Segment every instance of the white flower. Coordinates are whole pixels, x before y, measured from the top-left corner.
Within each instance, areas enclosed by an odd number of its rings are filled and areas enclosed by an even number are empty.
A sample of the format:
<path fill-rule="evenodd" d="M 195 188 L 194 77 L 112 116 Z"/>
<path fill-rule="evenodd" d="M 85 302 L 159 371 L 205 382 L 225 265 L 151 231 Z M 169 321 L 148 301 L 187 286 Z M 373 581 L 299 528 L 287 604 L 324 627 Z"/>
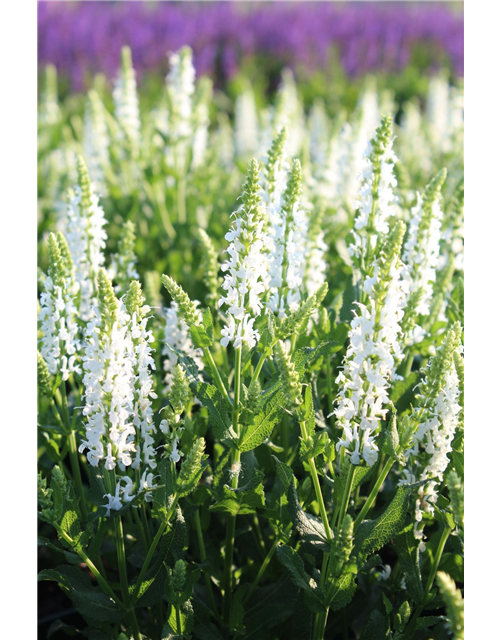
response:
<path fill-rule="evenodd" d="M 306 266 L 306 249 L 308 226 L 308 219 L 300 204 L 301 185 L 301 169 L 299 161 L 295 159 L 292 169 L 292 174 L 288 182 L 284 195 L 279 200 L 279 205 L 270 204 L 268 208 L 269 226 L 269 240 L 267 244 L 269 253 L 269 278 L 267 283 L 270 293 L 267 307 L 281 319 L 291 311 L 296 310 L 300 303 L 303 277 Z"/>
<path fill-rule="evenodd" d="M 255 154 L 258 150 L 259 129 L 257 112 L 253 92 L 249 85 L 236 99 L 235 106 L 235 123 L 234 128 L 236 156 L 240 158 L 247 158 Z"/>
<path fill-rule="evenodd" d="M 349 342 L 343 368 L 336 381 L 339 386 L 338 407 L 334 410 L 338 426 L 344 430 L 343 438 L 337 442 L 337 449 L 344 446 L 352 464 L 359 464 L 362 458 L 372 467 L 378 457 L 378 448 L 375 438 L 380 428 L 380 421 L 385 419 L 389 400 L 389 385 L 394 375 L 396 367 L 403 355 L 399 341 L 401 331 L 400 323 L 404 315 L 405 294 L 401 276 L 403 265 L 399 259 L 396 241 L 392 256 L 379 257 L 374 268 L 374 276 L 365 278 L 364 289 L 369 297 L 366 304 L 358 303 L 358 311 L 351 323 Z M 401 242 L 404 229 L 402 222 L 394 232 Z M 376 290 L 384 292 L 376 294 Z"/>
<path fill-rule="evenodd" d="M 261 335 L 253 326 L 254 318 L 260 315 L 263 305 L 261 297 L 265 290 L 264 281 L 267 263 L 264 251 L 264 238 L 265 212 L 261 198 L 258 194 L 259 184 L 259 164 L 253 159 L 242 199 L 243 203 L 237 211 L 233 212 L 234 221 L 232 227 L 225 237 L 230 244 L 225 251 L 229 256 L 221 268 L 226 273 L 222 287 L 227 292 L 227 296 L 221 296 L 217 306 L 227 305 L 229 315 L 227 327 L 222 332 L 221 346 L 226 346 L 233 340 L 235 348 L 240 348 L 245 342 L 251 349 L 258 341 Z"/>
<path fill-rule="evenodd" d="M 128 141 L 131 147 L 132 154 L 137 153 L 140 146 L 141 126 L 139 110 L 139 104 L 137 92 L 137 85 L 135 77 L 135 71 L 132 65 L 131 53 L 129 47 L 123 47 L 122 52 L 122 62 L 120 70 L 113 92 L 113 98 L 115 106 L 115 116 L 122 129 L 124 135 Z"/>
<path fill-rule="evenodd" d="M 104 227 L 106 223 L 105 217 L 93 184 L 90 183 L 90 204 L 87 208 L 82 201 L 82 191 L 79 185 L 75 187 L 67 211 L 66 237 L 71 255 L 75 268 L 75 278 L 80 290 L 79 317 L 85 321 L 90 319 L 92 305 L 96 303 L 96 280 L 98 271 L 104 264 L 104 256 L 103 251 L 107 237 Z"/>
<path fill-rule="evenodd" d="M 88 323 L 86 332 L 87 342 L 84 359 L 85 406 L 82 412 L 86 418 L 86 438 L 80 446 L 80 451 L 88 450 L 87 457 L 90 464 L 96 467 L 100 459 L 105 459 L 105 466 L 109 471 L 117 466 L 123 472 L 128 466 L 139 470 L 143 465 L 154 470 L 156 466 L 153 435 L 155 430 L 151 400 L 157 397 L 153 390 L 151 371 L 154 367 L 150 344 L 153 340 L 152 332 L 146 329 L 147 317 L 137 320 L 135 311 L 131 317 L 120 300 L 115 321 L 108 334 L 103 326 L 100 311 L 96 308 L 94 318 Z"/>
<path fill-rule="evenodd" d="M 41 343 L 40 351 L 47 365 L 49 372 L 54 375 L 61 371 L 63 381 L 67 380 L 71 372 L 81 374 L 81 369 L 77 362 L 75 355 L 80 349 L 80 344 L 78 338 L 78 327 L 76 321 L 77 312 L 72 291 L 72 278 L 66 278 L 61 286 L 55 286 L 49 275 L 45 280 L 44 285 L 45 290 L 40 297 L 41 310 L 39 316 L 43 336 Z"/>
<path fill-rule="evenodd" d="M 459 393 L 458 378 L 454 365 L 445 375 L 444 385 L 427 414 L 427 420 L 420 425 L 414 436 L 415 440 L 430 458 L 420 475 L 419 480 L 430 480 L 426 484 L 419 488 L 415 514 L 417 523 L 421 522 L 423 512 L 434 513 L 434 506 L 438 497 L 437 488 L 442 481 L 447 467 L 449 463 L 448 454 L 452 452 L 452 442 L 459 420 L 461 409 L 458 399 Z M 416 534 L 420 535 L 417 527 Z"/>
<path fill-rule="evenodd" d="M 203 358 L 203 349 L 199 348 L 195 348 L 191 340 L 189 329 L 187 324 L 179 315 L 179 310 L 176 302 L 172 301 L 171 305 L 163 311 L 165 319 L 164 336 L 164 346 L 161 354 L 165 356 L 164 365 L 164 370 L 165 374 L 164 379 L 165 386 L 164 393 L 168 393 L 172 382 L 174 368 L 178 361 L 178 356 L 169 346 L 174 348 L 182 352 L 194 360 L 198 369 L 202 371 L 204 367 Z M 194 301 L 194 305 L 199 305 L 199 301 Z"/>
<path fill-rule="evenodd" d="M 173 53 L 169 56 L 169 60 L 170 70 L 166 79 L 167 90 L 169 94 L 170 122 L 171 128 L 169 132 L 173 137 L 174 141 L 184 138 L 189 138 L 192 134 L 192 120 L 193 108 L 192 99 L 195 89 L 195 71 L 192 61 L 192 52 L 190 48 L 185 45 L 179 52 Z"/>

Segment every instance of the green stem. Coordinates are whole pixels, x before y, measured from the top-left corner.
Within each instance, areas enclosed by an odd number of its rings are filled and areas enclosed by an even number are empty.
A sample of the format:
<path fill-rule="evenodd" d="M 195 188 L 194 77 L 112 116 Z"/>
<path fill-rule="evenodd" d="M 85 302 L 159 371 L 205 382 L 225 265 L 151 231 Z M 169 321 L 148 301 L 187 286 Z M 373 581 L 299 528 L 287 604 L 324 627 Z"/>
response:
<path fill-rule="evenodd" d="M 347 512 L 350 494 L 351 492 L 354 478 L 355 466 L 348 461 L 349 468 L 341 504 L 337 521 L 339 525 L 343 520 Z"/>
<path fill-rule="evenodd" d="M 439 566 L 446 542 L 451 532 L 451 529 L 445 525 L 443 529 L 433 561 L 422 600 L 419 605 L 415 610 L 405 630 L 403 638 L 406 640 L 411 640 L 415 623 L 422 612 L 427 602 L 428 597 L 433 585 L 436 574 Z"/>
<path fill-rule="evenodd" d="M 257 379 L 262 369 L 264 363 L 267 357 L 265 353 L 261 353 L 256 367 L 251 380 L 251 383 L 254 383 Z"/>
<path fill-rule="evenodd" d="M 388 458 L 371 491 L 363 507 L 354 522 L 354 531 L 356 531 L 364 518 L 373 505 L 376 499 L 380 489 L 387 476 L 395 461 L 393 458 Z"/>
<path fill-rule="evenodd" d="M 59 534 L 73 549 L 80 557 L 82 560 L 88 567 L 96 579 L 103 592 L 107 594 L 121 609 L 125 609 L 124 603 L 120 599 L 115 593 L 106 580 L 92 561 L 87 555 L 83 549 L 76 547 L 73 539 L 55 523 L 52 524 L 57 530 Z"/>
<path fill-rule="evenodd" d="M 330 412 L 333 411 L 333 389 L 331 372 L 330 361 L 328 360 L 326 364 L 327 384 L 327 391 L 328 403 L 330 408 Z M 330 417 L 330 422 L 333 431 L 334 423 L 334 418 L 332 414 Z"/>
<path fill-rule="evenodd" d="M 177 633 L 179 637 L 182 637 L 182 621 L 180 613 L 180 609 L 178 605 L 176 605 L 175 608 L 176 615 L 177 629 Z"/>
<path fill-rule="evenodd" d="M 233 404 L 229 396 L 221 377 L 212 355 L 208 348 L 204 350 L 204 352 L 208 359 L 211 370 L 214 377 L 217 385 L 219 389 L 225 398 L 231 405 Z"/>
<path fill-rule="evenodd" d="M 404 378 L 407 378 L 411 372 L 413 362 L 414 358 L 413 354 L 410 351 L 406 357 L 403 364 L 402 369 L 402 374 Z"/>
<path fill-rule="evenodd" d="M 77 450 L 75 432 L 72 428 L 69 414 L 65 382 L 63 381 L 60 386 L 61 392 L 61 401 L 63 418 L 68 438 L 71 466 L 75 485 L 79 500 L 80 514 L 85 523 L 87 520 L 87 510 L 84 495 Z"/>
<path fill-rule="evenodd" d="M 224 587 L 223 610 L 223 618 L 225 625 L 229 624 L 232 590 L 232 569 L 236 516 L 228 515 L 226 532 L 224 570 Z M 242 348 L 235 349 L 235 371 L 234 394 L 233 421 L 233 428 L 239 439 L 239 411 L 241 380 L 241 372 Z M 232 480 L 231 482 L 232 488 L 237 488 L 238 484 L 240 461 L 240 450 L 235 448 L 232 454 Z"/>
<path fill-rule="evenodd" d="M 444 549 L 447 540 L 451 532 L 451 528 L 444 526 L 444 527 L 433 561 L 431 569 L 424 593 L 422 601 L 422 608 L 427 602 L 428 597 L 433 585 L 434 581 Z"/>
<path fill-rule="evenodd" d="M 324 628 L 326 623 L 326 619 L 328 612 L 324 613 L 316 613 L 315 620 L 313 632 L 313 637 L 315 640 Z M 325 552 L 324 551 L 322 564 L 320 584 L 320 588 L 323 589 L 324 587 L 328 572 L 329 553 Z M 322 633 L 319 637 L 321 638 Z"/>
<path fill-rule="evenodd" d="M 248 601 L 249 601 L 255 590 L 259 584 L 271 560 L 280 541 L 287 542 L 290 533 L 293 525 L 291 522 L 285 529 L 282 535 L 278 533 L 260 568 L 258 573 L 249 591 L 243 601 L 243 606 Z"/>
<path fill-rule="evenodd" d="M 310 468 L 311 478 L 312 478 L 317 501 L 319 505 L 322 521 L 328 541 L 331 542 L 332 538 L 327 514 L 322 494 L 314 458 L 310 458 L 308 461 Z M 303 440 L 307 442 L 308 438 L 305 421 L 300 421 L 300 427 Z"/>
<path fill-rule="evenodd" d="M 200 552 L 200 558 L 202 563 L 206 562 L 207 557 L 201 525 L 199 509 L 196 509 L 194 516 L 194 520 Z M 216 604 L 209 572 L 205 568 L 203 571 L 206 586 L 213 612 L 218 622 L 222 621 L 221 620 Z"/>
<path fill-rule="evenodd" d="M 113 519 L 114 525 L 118 563 L 119 577 L 123 600 L 127 609 L 127 617 L 131 625 L 134 640 L 141 640 L 142 638 L 139 628 L 134 609 L 131 604 L 126 564 L 126 556 L 123 529 L 121 516 L 118 516 Z M 116 484 L 115 470 L 111 470 L 111 478 L 112 486 Z"/>
<path fill-rule="evenodd" d="M 131 606 L 134 606 L 137 600 L 139 591 L 145 575 L 157 546 L 176 508 L 179 497 L 174 493 L 174 500 L 165 518 L 160 525 L 150 547 L 143 565 L 140 572 L 131 600 Z"/>

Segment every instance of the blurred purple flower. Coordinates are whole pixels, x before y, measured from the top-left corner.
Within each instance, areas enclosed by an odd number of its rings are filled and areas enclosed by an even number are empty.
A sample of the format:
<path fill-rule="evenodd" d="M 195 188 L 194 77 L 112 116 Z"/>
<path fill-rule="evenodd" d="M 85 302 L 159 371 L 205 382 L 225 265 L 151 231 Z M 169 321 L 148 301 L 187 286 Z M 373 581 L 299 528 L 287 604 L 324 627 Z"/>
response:
<path fill-rule="evenodd" d="M 242 60 L 254 55 L 273 59 L 292 68 L 324 69 L 329 62 L 329 54 L 333 46 L 337 49 L 343 69 L 350 76 L 376 71 L 396 72 L 405 67 L 410 60 L 415 45 L 419 44 L 436 56 L 435 67 L 447 56 L 454 74 L 463 75 L 464 46 L 463 29 L 463 13 L 456 8 L 437 3 L 389 3 L 279 2 L 259 3 L 227 2 L 48 2 L 38 2 L 38 64 L 54 63 L 61 74 L 69 78 L 74 89 L 83 90 L 88 76 L 100 71 L 113 78 L 118 70 L 121 46 L 130 45 L 139 78 L 148 71 L 166 72 L 166 54 L 187 43 L 192 47 L 198 72 L 211 74 L 215 80 L 225 80 L 236 74 Z"/>

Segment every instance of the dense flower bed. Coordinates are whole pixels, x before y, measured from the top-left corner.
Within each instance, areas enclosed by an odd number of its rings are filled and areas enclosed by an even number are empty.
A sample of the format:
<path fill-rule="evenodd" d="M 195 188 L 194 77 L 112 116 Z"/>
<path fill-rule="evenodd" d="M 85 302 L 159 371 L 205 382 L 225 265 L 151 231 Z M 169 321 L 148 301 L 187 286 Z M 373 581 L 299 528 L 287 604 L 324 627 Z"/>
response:
<path fill-rule="evenodd" d="M 463 16 L 459 5 L 432 3 L 365 3 L 301 2 L 257 3 L 206 2 L 201 3 L 91 2 L 69 3 L 39 2 L 39 63 L 55 63 L 59 70 L 70 78 L 74 87 L 81 90 L 88 79 L 86 74 L 101 71 L 112 78 L 118 69 L 120 47 L 126 44 L 131 47 L 139 76 L 149 71 L 166 69 L 166 54 L 185 44 L 192 46 L 197 73 L 209 73 L 219 82 L 229 79 L 252 57 L 259 57 L 262 72 L 286 65 L 292 68 L 321 69 L 331 64 L 331 53 L 335 50 L 343 70 L 351 77 L 375 71 L 396 72 L 412 62 L 424 67 L 449 66 L 456 75 L 463 75 Z"/>

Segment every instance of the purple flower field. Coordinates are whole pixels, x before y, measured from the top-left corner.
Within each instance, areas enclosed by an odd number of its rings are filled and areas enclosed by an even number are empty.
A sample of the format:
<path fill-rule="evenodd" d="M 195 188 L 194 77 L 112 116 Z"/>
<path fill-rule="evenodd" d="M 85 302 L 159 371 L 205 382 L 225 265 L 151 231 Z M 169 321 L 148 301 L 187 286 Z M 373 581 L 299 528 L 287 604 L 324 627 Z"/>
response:
<path fill-rule="evenodd" d="M 100 72 L 112 77 L 118 69 L 121 46 L 130 45 L 139 79 L 149 71 L 166 71 L 167 54 L 186 44 L 192 46 L 197 74 L 211 74 L 220 83 L 234 76 L 253 57 L 301 70 L 324 69 L 331 63 L 333 50 L 347 76 L 354 77 L 371 72 L 398 72 L 410 64 L 416 47 L 430 59 L 432 68 L 447 65 L 457 77 L 463 75 L 464 44 L 462 3 L 385 3 L 281 2 L 277 3 L 195 2 L 184 3 L 172 2 L 38 2 L 38 45 L 39 65 L 54 63 L 61 74 L 69 79 L 74 90 L 84 90 L 89 74 Z"/>

